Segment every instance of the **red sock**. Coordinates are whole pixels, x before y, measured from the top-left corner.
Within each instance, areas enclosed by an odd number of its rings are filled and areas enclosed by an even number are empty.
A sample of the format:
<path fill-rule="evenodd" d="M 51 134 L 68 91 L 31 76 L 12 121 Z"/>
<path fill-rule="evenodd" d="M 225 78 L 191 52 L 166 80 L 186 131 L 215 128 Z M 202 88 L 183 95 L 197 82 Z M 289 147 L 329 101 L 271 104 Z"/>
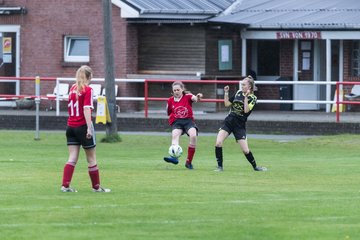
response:
<path fill-rule="evenodd" d="M 195 145 L 189 145 L 188 148 L 188 154 L 186 162 L 191 164 L 192 163 L 193 157 L 195 153 Z"/>
<path fill-rule="evenodd" d="M 88 167 L 88 170 L 92 185 L 93 189 L 98 189 L 100 187 L 100 183 L 99 170 L 97 166 L 98 165 L 93 165 L 95 166 Z"/>
<path fill-rule="evenodd" d="M 64 167 L 63 173 L 62 186 L 66 187 L 67 189 L 70 185 L 71 181 L 74 171 L 75 167 L 76 166 L 69 163 L 67 163 Z"/>

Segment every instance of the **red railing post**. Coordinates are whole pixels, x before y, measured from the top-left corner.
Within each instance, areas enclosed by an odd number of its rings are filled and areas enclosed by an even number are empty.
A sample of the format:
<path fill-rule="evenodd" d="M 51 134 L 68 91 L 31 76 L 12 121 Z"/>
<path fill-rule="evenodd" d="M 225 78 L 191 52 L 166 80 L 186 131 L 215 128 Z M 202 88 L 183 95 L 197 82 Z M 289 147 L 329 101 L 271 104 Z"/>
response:
<path fill-rule="evenodd" d="M 337 92 L 336 97 L 336 122 L 337 122 L 341 121 L 339 119 L 340 116 L 339 111 L 340 110 L 339 105 L 339 85 L 340 85 L 338 81 L 336 84 L 336 94 Z"/>
<path fill-rule="evenodd" d="M 145 79 L 144 86 L 144 106 L 145 118 L 149 117 L 148 116 L 148 83 L 147 79 Z"/>

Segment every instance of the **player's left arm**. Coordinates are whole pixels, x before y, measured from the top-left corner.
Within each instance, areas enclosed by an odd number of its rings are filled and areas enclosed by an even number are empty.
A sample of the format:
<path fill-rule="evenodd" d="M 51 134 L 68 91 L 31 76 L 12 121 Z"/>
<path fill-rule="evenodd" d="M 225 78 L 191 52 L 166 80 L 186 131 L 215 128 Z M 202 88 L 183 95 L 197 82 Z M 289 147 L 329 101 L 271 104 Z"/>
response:
<path fill-rule="evenodd" d="M 202 101 L 200 100 L 203 98 L 203 94 L 201 93 L 197 93 L 196 95 L 192 95 L 191 100 L 194 102 Z"/>
<path fill-rule="evenodd" d="M 94 129 L 92 121 L 93 100 L 92 92 L 93 91 L 86 91 L 85 93 L 84 100 L 85 98 L 83 109 L 84 116 L 87 126 L 87 132 L 86 136 L 87 138 L 91 138 L 94 134 Z"/>
<path fill-rule="evenodd" d="M 254 94 L 247 94 L 249 95 L 245 95 L 244 102 L 244 112 L 247 113 L 251 111 L 254 107 L 256 103 L 257 98 L 256 97 Z"/>
<path fill-rule="evenodd" d="M 86 136 L 87 138 L 91 138 L 92 137 L 94 133 L 94 129 L 91 117 L 92 110 L 91 107 L 87 106 L 84 106 L 84 115 L 87 126 L 87 132 Z"/>

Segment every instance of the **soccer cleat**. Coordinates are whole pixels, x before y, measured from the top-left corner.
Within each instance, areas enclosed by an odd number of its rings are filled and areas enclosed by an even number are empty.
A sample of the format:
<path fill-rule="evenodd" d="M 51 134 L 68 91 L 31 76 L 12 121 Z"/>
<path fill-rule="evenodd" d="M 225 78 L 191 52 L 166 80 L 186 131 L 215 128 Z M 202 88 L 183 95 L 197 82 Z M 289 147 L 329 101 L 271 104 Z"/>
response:
<path fill-rule="evenodd" d="M 164 161 L 168 162 L 169 163 L 175 164 L 175 165 L 179 163 L 179 160 L 177 158 L 173 157 L 164 157 Z"/>
<path fill-rule="evenodd" d="M 265 167 L 258 166 L 253 169 L 256 171 L 267 171 L 267 168 Z"/>
<path fill-rule="evenodd" d="M 111 192 L 111 189 L 108 189 L 100 187 L 98 189 L 94 189 L 93 187 L 93 192 L 105 192 L 106 193 Z"/>
<path fill-rule="evenodd" d="M 222 172 L 223 171 L 223 167 L 219 166 L 217 166 L 217 168 L 213 171 L 218 172 Z"/>
<path fill-rule="evenodd" d="M 187 162 L 186 161 L 185 166 L 186 168 L 190 170 L 193 170 L 194 169 L 192 164 Z"/>
<path fill-rule="evenodd" d="M 61 192 L 77 192 L 77 190 L 69 187 L 66 187 L 62 186 L 61 188 Z"/>

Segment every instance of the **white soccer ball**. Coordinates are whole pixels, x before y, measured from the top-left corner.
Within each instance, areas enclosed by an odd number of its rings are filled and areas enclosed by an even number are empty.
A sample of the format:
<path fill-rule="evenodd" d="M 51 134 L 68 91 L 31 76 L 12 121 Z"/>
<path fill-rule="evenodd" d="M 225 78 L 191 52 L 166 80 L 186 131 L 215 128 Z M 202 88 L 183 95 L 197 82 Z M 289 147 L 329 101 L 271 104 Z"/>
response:
<path fill-rule="evenodd" d="M 171 157 L 179 158 L 182 155 L 183 151 L 180 145 L 172 145 L 169 147 L 169 151 L 168 152 Z"/>

